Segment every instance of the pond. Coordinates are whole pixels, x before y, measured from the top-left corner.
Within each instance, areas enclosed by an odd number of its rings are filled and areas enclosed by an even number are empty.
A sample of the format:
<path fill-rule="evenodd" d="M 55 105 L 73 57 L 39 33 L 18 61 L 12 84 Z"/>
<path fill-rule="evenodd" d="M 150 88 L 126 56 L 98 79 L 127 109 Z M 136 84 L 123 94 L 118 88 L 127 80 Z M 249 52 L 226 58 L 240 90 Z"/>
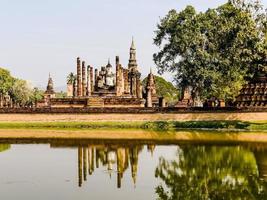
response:
<path fill-rule="evenodd" d="M 216 141 L 181 141 L 169 142 L 151 140 L 109 139 L 60 139 L 56 138 L 44 139 L 34 139 L 2 138 L 0 142 L 0 199 L 11 200 L 19 200 L 77 199 L 81 200 L 90 199 L 121 199 L 125 200 L 150 199 L 267 199 L 267 143 L 243 142 L 234 142 L 228 143 Z"/>

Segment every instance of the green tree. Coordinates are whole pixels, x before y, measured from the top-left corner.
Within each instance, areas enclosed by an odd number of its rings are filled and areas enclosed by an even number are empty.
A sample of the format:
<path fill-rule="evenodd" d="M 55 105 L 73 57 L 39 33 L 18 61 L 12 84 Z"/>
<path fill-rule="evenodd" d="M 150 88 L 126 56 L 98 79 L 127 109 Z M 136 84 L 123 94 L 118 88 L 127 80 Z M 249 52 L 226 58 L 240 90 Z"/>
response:
<path fill-rule="evenodd" d="M 30 102 L 33 104 L 38 101 L 42 99 L 43 99 L 44 95 L 44 91 L 39 89 L 40 88 L 34 87 L 36 88 L 33 88 L 32 94 L 30 98 Z"/>
<path fill-rule="evenodd" d="M 14 81 L 14 78 L 13 78 L 8 70 L 1 68 L 0 69 L 0 94 L 4 95 L 5 94 L 9 92 L 11 88 Z"/>
<path fill-rule="evenodd" d="M 56 94 L 56 98 L 66 98 L 67 97 L 67 93 L 62 91 L 58 92 L 56 92 L 55 96 Z"/>
<path fill-rule="evenodd" d="M 76 75 L 72 72 L 67 76 L 67 83 L 69 84 L 73 84 L 74 83 L 76 79 Z"/>
<path fill-rule="evenodd" d="M 262 12 L 259 14 L 261 7 L 256 3 L 248 5 L 246 2 L 234 0 L 227 3 L 215 9 L 209 9 L 204 13 L 197 13 L 193 6 L 187 6 L 183 11 L 179 12 L 172 10 L 162 19 L 158 25 L 154 42 L 160 49 L 159 52 L 154 54 L 154 60 L 158 67 L 160 74 L 167 71 L 174 73 L 174 78 L 180 88 L 191 86 L 192 90 L 192 96 L 194 100 L 197 96 L 203 99 L 213 96 L 225 99 L 232 99 L 236 96 L 248 77 L 252 77 L 256 71 L 263 69 L 266 62 L 266 51 L 267 47 L 263 39 L 264 23 L 266 23 L 266 15 Z"/>
<path fill-rule="evenodd" d="M 179 91 L 172 83 L 167 81 L 163 78 L 158 76 L 154 76 L 155 78 L 156 90 L 158 95 L 165 98 L 168 103 L 174 103 L 178 101 L 179 97 Z M 143 87 L 145 88 L 147 84 L 147 76 L 142 82 Z"/>
<path fill-rule="evenodd" d="M 10 95 L 12 99 L 15 103 L 22 105 L 20 106 L 25 106 L 31 103 L 31 98 L 33 95 L 33 90 L 28 82 L 24 80 L 20 79 L 15 79 L 13 84 L 11 88 Z"/>
<path fill-rule="evenodd" d="M 8 70 L 1 68 L 0 69 L 0 95 L 3 95 L 8 94 L 11 98 L 13 102 L 22 106 L 30 105 L 34 105 L 35 102 L 42 99 L 43 98 L 43 94 L 43 93 L 45 93 L 37 88 L 32 88 L 32 87 L 29 82 L 26 81 L 21 79 L 15 78 L 12 76 Z"/>

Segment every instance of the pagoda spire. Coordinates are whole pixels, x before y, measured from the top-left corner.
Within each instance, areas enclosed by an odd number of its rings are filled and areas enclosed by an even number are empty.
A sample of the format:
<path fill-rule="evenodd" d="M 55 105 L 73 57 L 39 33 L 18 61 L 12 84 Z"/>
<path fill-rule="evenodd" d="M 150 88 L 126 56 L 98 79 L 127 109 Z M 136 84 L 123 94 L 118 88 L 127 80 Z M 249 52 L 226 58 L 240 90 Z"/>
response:
<path fill-rule="evenodd" d="M 137 70 L 137 65 L 136 54 L 136 50 L 134 40 L 132 37 L 132 41 L 130 49 L 130 56 L 129 60 L 128 69 L 133 71 Z"/>
<path fill-rule="evenodd" d="M 131 49 L 136 50 L 134 41 L 134 37 L 132 35 L 132 38 Z"/>
<path fill-rule="evenodd" d="M 50 72 L 49 71 L 49 76 L 48 80 L 47 89 L 46 91 L 50 92 L 54 92 L 53 84 L 53 80 L 52 80 Z"/>

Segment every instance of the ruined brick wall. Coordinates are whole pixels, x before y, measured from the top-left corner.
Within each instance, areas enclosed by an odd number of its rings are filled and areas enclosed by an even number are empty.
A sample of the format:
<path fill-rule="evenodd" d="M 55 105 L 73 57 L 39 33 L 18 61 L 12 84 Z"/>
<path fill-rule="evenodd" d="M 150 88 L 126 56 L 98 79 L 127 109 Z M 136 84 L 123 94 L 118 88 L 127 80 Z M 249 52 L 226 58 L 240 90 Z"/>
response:
<path fill-rule="evenodd" d="M 245 108 L 247 109 L 241 108 L 228 107 L 220 108 L 172 108 L 168 107 L 162 108 L 157 108 L 135 107 L 112 107 L 100 108 L 72 107 L 67 107 L 63 108 L 1 108 L 0 110 L 0 114 L 13 113 L 22 113 L 20 114 L 26 113 L 30 114 L 43 113 L 51 114 L 62 113 L 78 113 L 82 114 L 91 113 L 142 113 L 196 113 L 230 113 L 263 112 L 261 113 L 267 112 L 267 109 L 251 108 Z"/>

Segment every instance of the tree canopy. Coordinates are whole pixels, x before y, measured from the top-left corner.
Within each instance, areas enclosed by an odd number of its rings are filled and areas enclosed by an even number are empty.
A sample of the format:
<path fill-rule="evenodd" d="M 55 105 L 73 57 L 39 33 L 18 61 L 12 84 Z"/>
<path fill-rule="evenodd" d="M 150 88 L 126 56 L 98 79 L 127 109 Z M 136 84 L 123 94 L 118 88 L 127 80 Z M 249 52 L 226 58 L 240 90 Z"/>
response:
<path fill-rule="evenodd" d="M 154 43 L 159 47 L 159 52 L 154 54 L 154 61 L 158 67 L 159 73 L 170 72 L 174 73 L 174 79 L 180 88 L 184 88 L 190 86 L 192 89 L 192 95 L 193 99 L 197 97 L 204 99 L 214 96 L 225 99 L 232 99 L 237 95 L 243 84 L 259 70 L 263 70 L 266 65 L 267 53 L 267 44 L 265 36 L 267 16 L 258 2 L 249 3 L 241 0 L 232 0 L 227 3 L 217 8 L 198 13 L 193 6 L 188 6 L 180 12 L 172 10 L 161 20 L 157 27 Z"/>
<path fill-rule="evenodd" d="M 168 103 L 172 103 L 178 101 L 179 97 L 179 91 L 172 83 L 167 81 L 163 78 L 158 76 L 154 76 L 155 78 L 156 90 L 158 95 L 164 97 Z M 142 82 L 143 87 L 145 88 L 147 83 L 147 76 Z"/>
<path fill-rule="evenodd" d="M 0 67 L 0 94 L 4 94 L 10 91 L 13 83 L 14 82 L 14 78 L 11 75 L 9 71 L 5 69 Z"/>
<path fill-rule="evenodd" d="M 0 95 L 4 95 L 8 94 L 11 98 L 14 103 L 23 106 L 35 104 L 34 103 L 39 100 L 42 99 L 43 95 L 43 91 L 42 91 L 37 88 L 32 88 L 31 84 L 28 82 L 24 80 L 13 77 L 9 71 L 3 68 L 0 68 Z"/>

